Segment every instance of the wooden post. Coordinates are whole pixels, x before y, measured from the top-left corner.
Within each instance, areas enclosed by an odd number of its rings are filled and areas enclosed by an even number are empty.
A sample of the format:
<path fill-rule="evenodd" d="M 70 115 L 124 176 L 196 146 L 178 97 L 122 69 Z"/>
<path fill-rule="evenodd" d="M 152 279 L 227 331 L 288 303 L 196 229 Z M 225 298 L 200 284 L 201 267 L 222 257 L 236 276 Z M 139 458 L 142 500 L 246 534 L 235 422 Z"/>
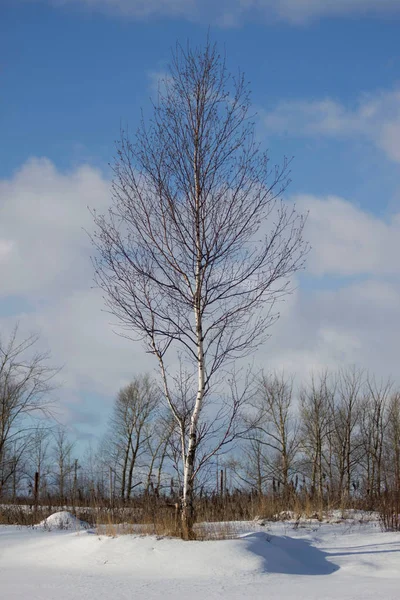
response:
<path fill-rule="evenodd" d="M 16 481 L 17 473 L 16 475 L 17 467 L 17 460 L 15 456 L 13 459 L 13 502 L 15 505 L 16 499 Z"/>
<path fill-rule="evenodd" d="M 38 504 L 39 498 L 39 491 L 40 477 L 39 472 L 35 472 L 34 483 L 34 520 L 36 523 L 36 517 Z"/>
<path fill-rule="evenodd" d="M 77 485 L 77 477 L 78 465 L 78 461 L 79 460 L 75 459 L 74 464 L 74 472 L 73 491 L 73 506 L 75 509 L 76 505 Z"/>
<path fill-rule="evenodd" d="M 113 503 L 113 481 L 112 472 L 112 468 L 110 465 L 109 470 L 109 494 L 110 506 L 112 509 Z"/>
<path fill-rule="evenodd" d="M 39 489 L 40 477 L 39 472 L 35 472 L 34 485 L 34 501 L 36 506 L 38 504 L 39 496 Z"/>

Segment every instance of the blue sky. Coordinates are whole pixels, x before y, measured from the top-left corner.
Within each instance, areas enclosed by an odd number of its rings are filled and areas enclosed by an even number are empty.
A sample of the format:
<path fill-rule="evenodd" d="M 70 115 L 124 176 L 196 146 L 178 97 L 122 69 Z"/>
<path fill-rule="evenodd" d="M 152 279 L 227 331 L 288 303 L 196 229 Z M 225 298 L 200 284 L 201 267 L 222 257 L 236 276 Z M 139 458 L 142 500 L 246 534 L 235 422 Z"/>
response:
<path fill-rule="evenodd" d="M 0 7 L 0 263 L 3 284 L 0 299 L 0 321 L 5 332 L 19 319 L 22 331 L 38 330 L 57 363 L 64 365 L 60 417 L 84 439 L 100 430 L 117 388 L 149 364 L 140 348 L 114 335 L 97 292 L 91 288 L 90 247 L 82 229 L 92 227 L 86 206 L 107 207 L 109 196 L 110 162 L 121 122 L 134 130 L 142 108 L 148 115 L 157 77 L 165 71 L 174 42 L 204 43 L 209 27 L 211 38 L 225 48 L 230 70 L 242 69 L 250 83 L 259 139 L 278 163 L 283 155 L 293 156 L 292 183 L 286 197 L 310 213 L 307 234 L 313 247 L 305 274 L 297 282 L 297 290 L 283 306 L 281 321 L 273 328 L 271 341 L 258 357 L 261 365 L 303 373 L 315 369 L 356 363 L 384 376 L 397 375 L 400 296 L 398 256 L 400 252 L 400 0 L 276 0 L 201 2 L 197 0 L 1 0 Z M 98 417 L 93 425 L 88 417 L 95 408 Z"/>
<path fill-rule="evenodd" d="M 164 70 L 176 39 L 203 43 L 207 30 L 207 25 L 154 15 L 143 20 L 80 10 L 79 3 L 56 8 L 41 2 L 21 2 L 15 1 L 5 5 L 0 25 L 2 95 L 0 175 L 7 177 L 30 156 L 47 156 L 62 170 L 86 160 L 105 168 L 109 161 L 121 122 L 135 126 L 141 106 L 147 109 L 152 74 Z M 382 19 L 354 16 L 350 18 L 323 19 L 299 26 L 279 22 L 272 25 L 250 23 L 230 29 L 211 26 L 211 36 L 226 47 L 228 63 L 233 70 L 240 66 L 250 81 L 255 108 L 269 111 L 283 100 L 333 98 L 351 108 L 356 106 L 361 94 L 391 89 L 400 77 L 400 53 L 398 49 L 398 19 L 383 15 Z M 369 163 L 374 161 L 387 177 L 393 175 L 378 155 L 373 157 L 373 148 L 348 147 L 348 142 L 335 144 L 322 139 L 307 140 L 308 144 L 286 132 L 280 136 L 260 127 L 260 132 L 276 161 L 284 154 L 295 155 L 292 192 L 298 189 L 322 193 L 367 193 L 354 176 L 354 168 L 359 169 L 360 179 L 369 179 Z"/>

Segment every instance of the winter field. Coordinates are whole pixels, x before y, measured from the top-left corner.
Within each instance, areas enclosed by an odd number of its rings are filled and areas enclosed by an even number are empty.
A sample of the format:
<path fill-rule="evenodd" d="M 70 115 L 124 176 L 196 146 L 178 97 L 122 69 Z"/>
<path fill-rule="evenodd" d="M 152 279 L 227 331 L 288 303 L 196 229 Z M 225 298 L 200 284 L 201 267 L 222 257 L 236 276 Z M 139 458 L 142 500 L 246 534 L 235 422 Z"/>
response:
<path fill-rule="evenodd" d="M 177 539 L 137 535 L 120 535 L 113 537 L 99 533 L 99 529 L 85 529 L 73 518 L 65 519 L 65 515 L 50 517 L 46 523 L 36 527 L 0 526 L 0 597 L 5 600 L 36 600 L 169 599 L 190 598 L 194 600 L 221 598 L 231 599 L 308 600 L 366 600 L 373 599 L 398 600 L 400 593 L 400 533 L 382 532 L 378 521 L 353 518 L 320 523 L 316 521 L 268 523 L 235 523 L 236 539 L 184 542 Z"/>

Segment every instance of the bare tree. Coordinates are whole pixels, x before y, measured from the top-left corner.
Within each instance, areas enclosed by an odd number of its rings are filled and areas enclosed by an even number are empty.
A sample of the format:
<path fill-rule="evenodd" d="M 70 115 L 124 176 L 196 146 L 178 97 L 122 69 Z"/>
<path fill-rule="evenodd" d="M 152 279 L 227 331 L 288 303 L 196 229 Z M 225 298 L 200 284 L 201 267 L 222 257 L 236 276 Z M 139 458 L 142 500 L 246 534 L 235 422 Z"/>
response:
<path fill-rule="evenodd" d="M 271 479 L 271 473 L 268 462 L 266 459 L 266 453 L 261 434 L 255 430 L 251 436 L 241 448 L 240 458 L 231 458 L 229 462 L 230 469 L 234 474 L 237 481 L 255 491 L 259 497 L 268 491 L 267 486 Z"/>
<path fill-rule="evenodd" d="M 77 499 L 81 502 L 85 500 L 88 501 L 94 500 L 95 490 L 100 491 L 102 497 L 111 496 L 110 498 L 112 501 L 115 494 L 115 473 L 113 466 L 110 462 L 110 457 L 104 446 L 104 440 L 101 440 L 99 447 L 95 450 L 90 441 L 81 459 L 81 467 L 78 472 L 77 491 Z M 108 476 L 108 495 L 106 489 L 103 484 L 105 472 Z"/>
<path fill-rule="evenodd" d="M 337 498 L 344 503 L 350 496 L 352 483 L 355 483 L 358 468 L 363 457 L 364 452 L 360 430 L 361 404 L 361 393 L 364 382 L 363 372 L 356 367 L 341 370 L 338 374 L 336 391 L 332 407 L 332 426 L 328 437 L 331 444 L 331 453 L 330 468 L 331 486 L 335 487 Z"/>
<path fill-rule="evenodd" d="M 243 76 L 231 77 L 215 46 L 208 43 L 204 49 L 176 48 L 167 78 L 163 82 L 148 127 L 143 121 L 133 143 L 123 131 L 114 167 L 113 202 L 107 216 L 94 214 L 97 231 L 94 240 L 97 252 L 94 259 L 96 281 L 103 290 L 109 309 L 131 333 L 144 341 L 148 351 L 158 360 L 166 400 L 180 430 L 183 473 L 182 517 L 183 538 L 193 537 L 194 509 L 194 482 L 203 411 L 207 397 L 216 392 L 216 384 L 227 377 L 227 370 L 234 360 L 249 355 L 266 339 L 266 329 L 278 318 L 272 308 L 276 299 L 288 292 L 289 276 L 302 267 L 306 248 L 302 239 L 303 221 L 293 208 L 287 208 L 279 198 L 288 181 L 287 161 L 271 170 L 266 153 L 261 152 L 254 136 L 254 125 L 249 114 L 249 95 Z M 190 402 L 183 409 L 173 394 L 171 376 L 178 351 L 194 378 Z"/>
<path fill-rule="evenodd" d="M 147 428 L 147 448 L 146 453 L 148 457 L 147 474 L 145 491 L 148 495 L 152 491 L 158 497 L 162 484 L 163 472 L 170 455 L 171 443 L 173 434 L 176 429 L 176 425 L 175 420 L 169 415 L 169 419 L 162 416 L 154 423 Z"/>
<path fill-rule="evenodd" d="M 378 383 L 373 377 L 368 377 L 366 384 L 366 391 L 363 401 L 362 410 L 361 429 L 364 449 L 365 487 L 365 491 L 371 502 L 377 497 L 381 495 L 384 478 L 384 445 L 386 433 L 389 423 L 388 418 L 390 414 L 388 410 L 393 383 L 389 380 Z"/>
<path fill-rule="evenodd" d="M 28 464 L 34 492 L 35 503 L 39 503 L 41 491 L 46 494 L 47 486 L 47 478 L 50 473 L 49 453 L 51 440 L 51 430 L 48 424 L 43 423 L 38 425 L 31 434 L 28 448 L 29 454 Z"/>
<path fill-rule="evenodd" d="M 301 437 L 301 445 L 305 457 L 304 462 L 305 471 L 311 482 L 311 491 L 313 496 L 316 492 L 319 502 L 323 499 L 325 487 L 329 481 L 328 476 L 330 470 L 329 449 L 329 440 L 333 425 L 332 405 L 333 407 L 336 385 L 336 381 L 330 379 L 327 371 L 316 377 L 312 376 L 311 384 L 303 388 L 300 393 Z"/>
<path fill-rule="evenodd" d="M 39 339 L 37 335 L 32 335 L 22 340 L 18 340 L 18 327 L 15 327 L 8 340 L 4 342 L 0 340 L 0 467 L 1 471 L 0 488 L 0 496 L 3 487 L 12 476 L 17 464 L 29 441 L 29 433 L 34 426 L 32 418 L 47 415 L 50 409 L 50 402 L 49 393 L 51 389 L 51 381 L 57 371 L 48 365 L 49 356 L 36 350 Z"/>
<path fill-rule="evenodd" d="M 284 499 L 288 496 L 290 480 L 290 476 L 294 476 L 296 456 L 299 445 L 298 425 L 293 410 L 293 380 L 285 378 L 284 374 L 280 375 L 275 374 L 269 377 L 264 374 L 259 381 L 258 392 L 252 405 L 256 410 L 256 414 L 252 421 L 256 424 L 252 427 L 252 433 L 256 432 L 257 436 L 253 441 L 252 448 L 254 456 L 260 463 L 260 450 L 264 447 L 263 461 L 268 468 L 268 479 L 274 478 L 282 488 Z M 258 467 L 259 476 L 261 477 L 260 467 Z"/>
<path fill-rule="evenodd" d="M 55 479 L 59 497 L 61 502 L 64 502 L 67 494 L 71 492 L 70 477 L 73 471 L 74 467 L 72 456 L 72 451 L 74 447 L 74 442 L 69 439 L 67 430 L 64 426 L 59 426 L 54 433 L 54 442 L 53 451 L 54 461 Z"/>
<path fill-rule="evenodd" d="M 391 489 L 400 490 L 400 393 L 397 391 L 391 395 L 388 407 L 388 424 L 385 436 L 385 483 L 387 489 Z"/>
<path fill-rule="evenodd" d="M 108 437 L 109 452 L 114 459 L 117 474 L 120 480 L 120 494 L 122 500 L 129 499 L 133 488 L 133 478 L 140 456 L 146 451 L 148 438 L 152 433 L 147 428 L 155 418 L 155 414 L 160 402 L 160 393 L 158 388 L 148 375 L 136 377 L 130 384 L 121 389 L 115 402 L 113 414 L 110 421 Z"/>

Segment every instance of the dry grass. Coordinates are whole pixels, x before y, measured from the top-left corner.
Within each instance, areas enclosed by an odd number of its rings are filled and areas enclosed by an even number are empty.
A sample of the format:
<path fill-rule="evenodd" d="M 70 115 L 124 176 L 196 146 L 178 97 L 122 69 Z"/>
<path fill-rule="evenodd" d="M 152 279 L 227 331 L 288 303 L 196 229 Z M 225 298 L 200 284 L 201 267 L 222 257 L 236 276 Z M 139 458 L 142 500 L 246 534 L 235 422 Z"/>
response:
<path fill-rule="evenodd" d="M 0 505 L 0 524 L 5 525 L 11 525 L 32 526 L 43 520 L 49 516 L 55 511 L 48 507 L 37 507 L 13 505 Z"/>
<path fill-rule="evenodd" d="M 116 501 L 111 505 L 107 500 L 92 497 L 86 506 L 65 505 L 55 499 L 37 507 L 33 505 L 0 505 L 0 524 L 34 525 L 57 511 L 68 510 L 78 518 L 87 522 L 100 533 L 113 537 L 124 534 L 134 534 L 179 537 L 181 533 L 180 529 L 179 506 L 174 498 L 149 496 L 144 494 L 138 495 L 124 503 Z M 260 495 L 236 491 L 222 495 L 211 494 L 198 497 L 195 504 L 197 526 L 195 527 L 197 539 L 229 539 L 242 533 L 240 522 L 249 522 L 258 520 L 269 521 L 316 519 L 321 520 L 324 514 L 333 509 L 339 509 L 344 511 L 348 508 L 365 509 L 361 501 L 353 501 L 343 506 L 331 504 L 326 499 L 322 502 L 308 494 L 294 493 L 287 497 L 277 494 Z M 386 498 L 386 503 L 382 507 L 382 523 L 385 528 L 400 528 L 400 516 Z"/>
<path fill-rule="evenodd" d="M 400 490 L 394 490 L 390 491 L 387 491 L 383 494 L 378 511 L 382 528 L 386 531 L 400 531 Z"/>

